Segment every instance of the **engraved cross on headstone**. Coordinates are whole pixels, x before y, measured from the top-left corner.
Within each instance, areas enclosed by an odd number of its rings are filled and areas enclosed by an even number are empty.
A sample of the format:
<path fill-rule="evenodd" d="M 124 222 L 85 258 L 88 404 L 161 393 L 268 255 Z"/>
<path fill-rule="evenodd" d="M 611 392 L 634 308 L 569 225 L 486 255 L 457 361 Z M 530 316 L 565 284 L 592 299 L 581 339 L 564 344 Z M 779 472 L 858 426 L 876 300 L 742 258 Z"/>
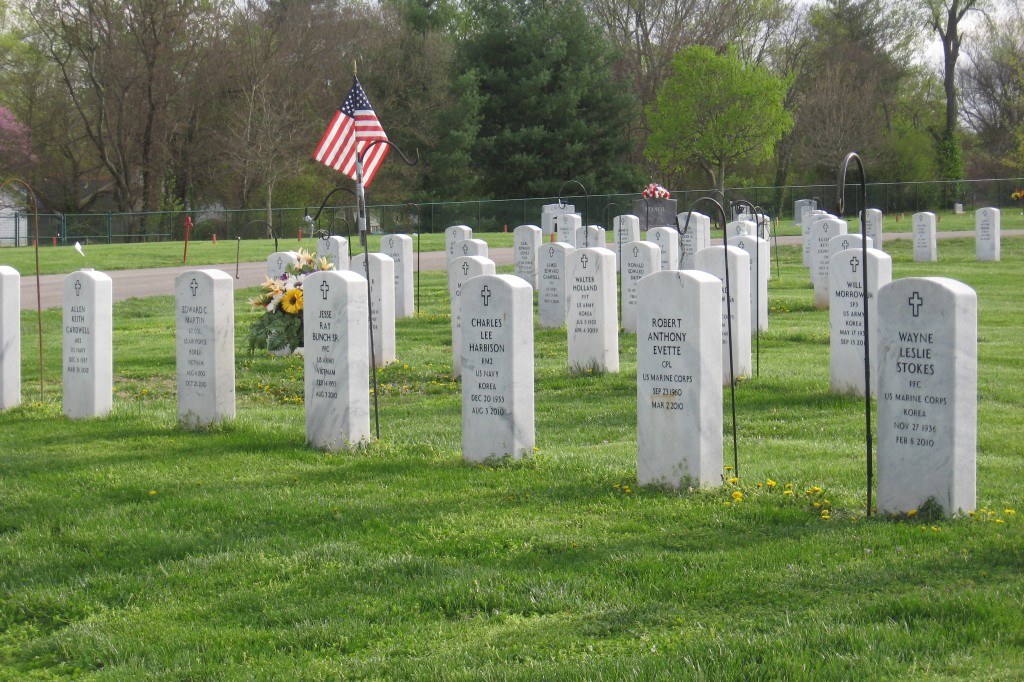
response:
<path fill-rule="evenodd" d="M 464 256 L 468 254 L 468 244 L 464 244 L 463 249 Z"/>
<path fill-rule="evenodd" d="M 634 246 L 633 249 L 633 255 L 635 259 L 636 257 L 637 259 L 639 250 L 637 246 Z"/>
<path fill-rule="evenodd" d="M 489 304 L 489 300 L 491 293 L 488 286 L 485 284 L 481 291 L 481 295 L 483 302 L 483 304 L 486 308 Z"/>
<path fill-rule="evenodd" d="M 284 266 L 284 264 L 283 257 L 279 256 L 277 260 L 277 267 L 279 270 L 283 270 Z"/>
<path fill-rule="evenodd" d="M 860 262 L 856 255 L 851 258 L 850 263 L 851 269 L 853 273 L 857 272 Z"/>
<path fill-rule="evenodd" d="M 845 250 L 849 248 L 849 240 L 845 238 L 841 244 L 843 250 Z"/>
<path fill-rule="evenodd" d="M 919 316 L 920 309 L 924 302 L 917 291 L 914 291 L 910 299 L 909 298 L 908 303 L 912 308 L 912 314 L 914 318 Z"/>
<path fill-rule="evenodd" d="M 583 268 L 586 269 L 587 267 L 588 258 L 587 257 L 584 253 L 581 257 L 581 263 Z"/>
<path fill-rule="evenodd" d="M 464 276 L 468 276 L 468 272 L 470 268 L 469 264 L 465 262 L 464 261 L 462 268 Z"/>
<path fill-rule="evenodd" d="M 193 297 L 196 297 L 199 286 L 197 280 L 193 278 L 189 286 Z"/>
<path fill-rule="evenodd" d="M 549 247 L 549 257 L 553 257 L 554 251 L 554 247 L 552 246 L 553 247 Z"/>
<path fill-rule="evenodd" d="M 322 299 L 327 300 L 330 287 L 327 281 L 325 279 L 321 284 L 320 289 L 322 293 Z"/>
<path fill-rule="evenodd" d="M 82 288 L 82 284 L 80 279 L 76 279 L 74 287 L 75 289 L 75 293 L 76 297 L 78 297 Z"/>

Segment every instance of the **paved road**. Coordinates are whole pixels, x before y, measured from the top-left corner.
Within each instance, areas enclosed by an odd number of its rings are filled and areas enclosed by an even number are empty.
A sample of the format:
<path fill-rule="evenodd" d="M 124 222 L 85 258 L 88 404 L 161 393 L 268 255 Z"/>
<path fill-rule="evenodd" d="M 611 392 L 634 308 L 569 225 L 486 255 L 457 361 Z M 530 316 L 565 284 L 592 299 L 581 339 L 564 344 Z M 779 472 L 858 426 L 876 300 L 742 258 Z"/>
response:
<path fill-rule="evenodd" d="M 111 277 L 114 302 L 130 298 L 173 294 L 174 280 L 181 273 L 197 269 L 219 269 L 231 275 L 236 276 L 236 263 L 229 263 L 205 266 L 183 266 L 164 268 L 110 271 L 106 273 Z M 62 285 L 65 274 L 40 276 L 40 300 L 43 308 L 60 307 L 62 300 Z M 237 265 L 236 289 L 255 287 L 265 279 L 266 262 L 250 262 Z M 36 309 L 36 277 L 23 275 L 21 279 L 21 306 L 23 310 Z M 419 257 L 421 270 L 426 271 L 445 269 L 445 252 L 423 252 Z M 510 265 L 513 261 L 513 248 L 506 247 L 489 249 L 489 257 L 498 265 Z M 938 232 L 938 239 L 973 237 L 974 231 Z M 885 233 L 885 240 L 910 239 L 912 233 Z M 800 236 L 778 237 L 778 243 L 791 245 L 800 243 Z M 1002 230 L 1002 236 L 1024 236 L 1024 230 Z"/>

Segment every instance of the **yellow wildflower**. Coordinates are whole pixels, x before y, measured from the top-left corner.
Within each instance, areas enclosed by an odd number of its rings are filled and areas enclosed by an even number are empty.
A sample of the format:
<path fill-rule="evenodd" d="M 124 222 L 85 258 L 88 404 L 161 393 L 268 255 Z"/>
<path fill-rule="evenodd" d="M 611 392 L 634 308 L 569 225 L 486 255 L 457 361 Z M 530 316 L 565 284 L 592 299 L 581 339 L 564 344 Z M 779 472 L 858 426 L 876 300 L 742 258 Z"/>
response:
<path fill-rule="evenodd" d="M 766 483 L 764 484 L 769 488 L 773 488 L 777 486 L 777 482 L 771 479 L 767 479 Z"/>
<path fill-rule="evenodd" d="M 731 496 L 734 500 L 739 501 L 743 500 L 744 496 L 742 492 L 738 490 L 732 492 Z"/>

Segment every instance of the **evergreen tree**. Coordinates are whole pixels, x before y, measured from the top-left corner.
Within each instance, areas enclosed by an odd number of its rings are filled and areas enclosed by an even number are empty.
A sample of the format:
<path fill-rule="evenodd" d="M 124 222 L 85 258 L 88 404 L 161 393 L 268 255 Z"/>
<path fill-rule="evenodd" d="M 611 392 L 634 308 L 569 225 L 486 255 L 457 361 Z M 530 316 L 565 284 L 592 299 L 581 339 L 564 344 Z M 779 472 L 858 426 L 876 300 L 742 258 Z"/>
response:
<path fill-rule="evenodd" d="M 615 82 L 612 72 L 614 52 L 601 30 L 589 20 L 578 0 L 477 0 L 469 4 L 469 33 L 460 48 L 459 61 L 463 73 L 475 71 L 478 81 L 480 123 L 471 154 L 483 195 L 499 198 L 552 195 L 569 179 L 579 180 L 591 193 L 633 189 L 639 182 L 634 171 L 624 163 L 630 147 L 626 133 L 634 108 L 628 86 Z"/>

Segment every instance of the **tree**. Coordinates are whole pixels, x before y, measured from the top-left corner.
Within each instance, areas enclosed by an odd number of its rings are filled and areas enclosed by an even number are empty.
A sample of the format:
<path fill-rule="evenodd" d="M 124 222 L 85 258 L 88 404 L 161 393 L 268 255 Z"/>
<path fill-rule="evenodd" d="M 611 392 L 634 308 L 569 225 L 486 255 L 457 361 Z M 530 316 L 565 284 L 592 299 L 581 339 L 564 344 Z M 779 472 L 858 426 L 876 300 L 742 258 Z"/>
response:
<path fill-rule="evenodd" d="M 673 56 L 690 45 L 701 44 L 723 49 L 726 45 L 737 45 L 741 55 L 754 63 L 762 60 L 766 43 L 790 10 L 788 0 L 586 0 L 587 9 L 595 17 L 618 50 L 619 56 L 615 71 L 622 81 L 630 84 L 638 104 L 637 113 L 627 133 L 632 142 L 632 161 L 638 165 L 647 163 L 643 154 L 651 128 L 645 114 L 648 107 L 654 103 L 661 86 L 671 73 Z"/>
<path fill-rule="evenodd" d="M 707 47 L 694 46 L 679 53 L 674 60 L 672 74 L 659 91 L 656 105 L 647 112 L 652 130 L 646 151 L 648 157 L 666 171 L 673 171 L 686 164 L 699 164 L 720 192 L 724 193 L 726 175 L 733 165 L 744 160 L 757 163 L 768 159 L 781 136 L 793 126 L 793 118 L 782 106 L 788 80 L 772 73 L 767 67 L 743 63 L 733 49 L 721 55 Z"/>
<path fill-rule="evenodd" d="M 943 81 L 946 103 L 945 126 L 936 136 L 940 177 L 949 180 L 961 180 L 963 176 L 963 165 L 961 144 L 958 132 L 958 98 L 956 84 L 956 67 L 964 37 L 961 28 L 961 23 L 969 12 L 981 10 L 984 0 L 923 0 L 928 14 L 927 25 L 940 36 L 943 50 Z M 947 204 L 954 198 L 954 192 L 944 191 L 944 199 Z"/>
<path fill-rule="evenodd" d="M 196 58 L 196 50 L 215 38 L 217 2 L 198 0 L 168 3 L 161 0 L 36 0 L 31 8 L 42 38 L 87 135 L 114 184 L 119 207 L 123 211 L 153 211 L 161 206 L 168 163 L 168 142 L 174 128 L 173 108 L 183 91 L 182 84 L 203 76 L 194 70 L 202 61 Z"/>
<path fill-rule="evenodd" d="M 966 131 L 970 131 L 972 144 L 967 145 L 968 161 L 974 177 L 994 177 L 1024 168 L 1024 155 L 1019 154 L 1017 136 L 1024 134 L 1024 6 L 1018 3 L 1013 9 L 992 20 L 988 27 L 988 40 L 975 42 L 964 50 L 968 59 L 958 77 L 958 91 L 961 97 L 960 120 Z"/>
<path fill-rule="evenodd" d="M 460 74 L 476 72 L 480 102 L 480 126 L 471 156 L 481 178 L 480 189 L 486 195 L 497 198 L 554 195 L 566 180 L 577 179 L 593 193 L 635 187 L 639 180 L 626 161 L 630 143 L 626 134 L 635 108 L 627 87 L 615 81 L 612 71 L 616 56 L 603 32 L 591 22 L 577 0 L 501 0 L 497 2 L 478 0 L 471 4 L 471 31 L 461 44 L 458 57 Z"/>

